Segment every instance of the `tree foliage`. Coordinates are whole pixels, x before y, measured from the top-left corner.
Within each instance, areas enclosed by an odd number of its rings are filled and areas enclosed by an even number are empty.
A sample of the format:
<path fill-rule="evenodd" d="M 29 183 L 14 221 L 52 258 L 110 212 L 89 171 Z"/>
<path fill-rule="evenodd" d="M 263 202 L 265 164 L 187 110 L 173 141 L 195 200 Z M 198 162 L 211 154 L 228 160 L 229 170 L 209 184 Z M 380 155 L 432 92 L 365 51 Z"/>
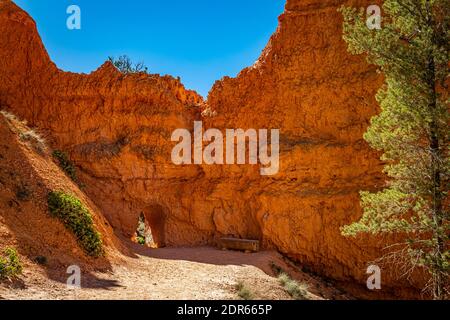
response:
<path fill-rule="evenodd" d="M 448 198 L 450 169 L 448 77 L 449 73 L 449 39 L 450 5 L 449 0 L 386 0 L 383 5 L 382 28 L 378 30 L 370 30 L 366 24 L 365 10 L 348 7 L 340 8 L 344 18 L 344 40 L 348 43 L 349 52 L 355 54 L 366 54 L 369 62 L 376 65 L 385 78 L 385 83 L 376 96 L 382 112 L 371 119 L 371 124 L 364 136 L 365 140 L 375 149 L 381 151 L 388 180 L 386 187 L 377 193 L 361 192 L 361 203 L 364 211 L 361 220 L 343 228 L 342 233 L 347 236 L 354 236 L 360 233 L 380 234 L 385 233 L 403 233 L 406 240 L 403 246 L 411 264 L 425 268 L 429 272 L 432 291 L 434 299 L 442 299 L 447 294 L 450 268 L 449 236 L 450 230 Z"/>
<path fill-rule="evenodd" d="M 126 55 L 122 55 L 117 58 L 117 59 L 113 57 L 109 57 L 108 60 L 121 72 L 125 74 L 130 74 L 144 72 L 142 73 L 147 73 L 148 69 L 143 62 L 133 63 L 131 59 Z"/>

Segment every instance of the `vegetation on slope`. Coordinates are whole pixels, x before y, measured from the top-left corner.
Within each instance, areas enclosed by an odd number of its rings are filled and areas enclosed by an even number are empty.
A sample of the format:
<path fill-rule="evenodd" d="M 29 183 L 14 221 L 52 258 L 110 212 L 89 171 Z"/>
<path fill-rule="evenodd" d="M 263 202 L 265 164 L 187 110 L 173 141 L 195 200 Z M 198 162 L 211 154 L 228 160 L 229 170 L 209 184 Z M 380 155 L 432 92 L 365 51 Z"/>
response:
<path fill-rule="evenodd" d="M 0 280 L 2 280 L 10 278 L 14 278 L 21 274 L 23 269 L 17 251 L 13 248 L 8 247 L 4 250 L 2 256 L 0 253 Z"/>
<path fill-rule="evenodd" d="M 78 181 L 75 167 L 71 160 L 70 160 L 68 155 L 64 152 L 59 150 L 55 150 L 52 154 L 55 159 L 57 160 L 60 167 L 73 181 L 77 183 Z"/>
<path fill-rule="evenodd" d="M 57 192 L 50 192 L 48 196 L 48 202 L 50 213 L 61 220 L 67 229 L 74 233 L 80 246 L 82 247 L 87 254 L 93 257 L 98 257 L 104 254 L 103 247 L 100 233 L 95 228 L 91 214 L 87 208 L 83 205 L 79 199 L 71 195 L 59 191 Z"/>
<path fill-rule="evenodd" d="M 303 283 L 299 283 L 295 280 L 285 271 L 279 266 L 272 262 L 271 267 L 273 271 L 277 276 L 279 282 L 284 289 L 293 299 L 298 300 L 308 300 L 308 286 Z"/>
<path fill-rule="evenodd" d="M 253 300 L 254 296 L 253 292 L 246 286 L 244 282 L 240 281 L 236 284 L 236 287 L 237 293 L 240 298 L 244 300 Z"/>

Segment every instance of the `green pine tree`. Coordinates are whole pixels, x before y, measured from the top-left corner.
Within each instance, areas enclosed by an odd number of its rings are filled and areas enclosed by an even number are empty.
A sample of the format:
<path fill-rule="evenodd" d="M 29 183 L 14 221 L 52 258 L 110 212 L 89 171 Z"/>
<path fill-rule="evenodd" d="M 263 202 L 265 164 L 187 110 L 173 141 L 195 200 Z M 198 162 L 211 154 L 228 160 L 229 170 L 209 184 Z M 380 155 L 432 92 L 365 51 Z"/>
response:
<path fill-rule="evenodd" d="M 444 299 L 448 292 L 450 259 L 449 244 L 450 224 L 449 219 L 450 145 L 448 85 L 449 67 L 449 44 L 450 0 L 384 0 L 381 29 L 367 28 L 365 10 L 348 7 L 340 8 L 344 18 L 344 38 L 352 54 L 366 54 L 369 62 L 376 65 L 385 78 L 385 83 L 376 96 L 382 112 L 373 118 L 364 138 L 373 148 L 381 151 L 388 180 L 384 190 L 374 193 L 361 191 L 361 203 L 364 211 L 361 220 L 343 228 L 342 233 L 346 236 L 354 236 L 360 233 L 379 234 L 402 234 L 406 241 L 400 245 L 411 266 L 425 268 L 430 274 L 429 286 L 434 299 Z"/>

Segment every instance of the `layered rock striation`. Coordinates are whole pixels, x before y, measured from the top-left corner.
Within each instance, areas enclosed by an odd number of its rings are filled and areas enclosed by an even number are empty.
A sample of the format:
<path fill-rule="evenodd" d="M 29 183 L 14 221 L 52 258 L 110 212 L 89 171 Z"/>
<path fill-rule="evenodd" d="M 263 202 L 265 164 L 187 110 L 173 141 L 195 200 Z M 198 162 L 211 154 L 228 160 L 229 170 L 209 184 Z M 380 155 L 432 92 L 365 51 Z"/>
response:
<path fill-rule="evenodd" d="M 385 240 L 369 238 L 348 239 L 340 236 L 340 227 L 360 218 L 359 190 L 377 190 L 386 183 L 379 157 L 362 138 L 371 118 L 378 111 L 374 96 L 383 81 L 371 66 L 367 65 L 363 57 L 348 55 L 342 36 L 342 19 L 336 8 L 344 3 L 361 6 L 368 5 L 368 1 L 304 0 L 288 0 L 277 29 L 258 61 L 234 78 L 225 78 L 215 83 L 205 103 L 195 92 L 185 89 L 179 80 L 166 76 L 141 74 L 125 75 L 120 73 L 108 62 L 89 75 L 63 72 L 52 63 L 39 37 L 32 19 L 9 0 L 0 0 L 0 107 L 28 120 L 30 124 L 46 132 L 54 147 L 68 152 L 78 167 L 86 192 L 116 230 L 130 237 L 136 229 L 139 216 L 142 212 L 155 228 L 154 232 L 160 245 L 189 245 L 210 244 L 223 235 L 259 239 L 265 248 L 274 248 L 302 264 L 306 268 L 327 277 L 361 288 L 365 287 L 367 263 L 380 255 Z M 171 160 L 171 133 L 178 128 L 186 128 L 192 131 L 194 120 L 202 120 L 205 128 L 280 129 L 280 170 L 275 176 L 261 176 L 257 165 L 174 165 Z M 386 274 L 382 284 L 396 294 L 406 296 L 411 293 L 409 285 Z"/>

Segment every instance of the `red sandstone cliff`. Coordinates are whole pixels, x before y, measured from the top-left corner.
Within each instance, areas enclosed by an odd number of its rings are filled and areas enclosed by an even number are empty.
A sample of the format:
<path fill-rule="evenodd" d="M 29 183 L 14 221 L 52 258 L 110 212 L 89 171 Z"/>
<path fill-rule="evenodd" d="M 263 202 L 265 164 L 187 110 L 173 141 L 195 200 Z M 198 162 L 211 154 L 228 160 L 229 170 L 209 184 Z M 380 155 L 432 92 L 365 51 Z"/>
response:
<path fill-rule="evenodd" d="M 289 0 L 277 31 L 255 65 L 244 70 L 235 79 L 225 78 L 215 84 L 208 97 L 208 107 L 218 114 L 212 117 L 200 115 L 201 96 L 185 89 L 179 81 L 171 77 L 145 74 L 122 75 L 108 62 L 90 75 L 61 72 L 49 59 L 32 19 L 8 0 L 0 0 L 0 108 L 12 111 L 49 134 L 54 147 L 67 151 L 78 166 L 87 193 L 115 228 L 130 237 L 135 230 L 139 214 L 143 212 L 155 226 L 154 232 L 159 242 L 169 245 L 190 245 L 211 243 L 218 237 L 224 235 L 259 238 L 266 247 L 273 247 L 300 262 L 311 270 L 336 280 L 365 287 L 366 263 L 380 255 L 380 239 L 347 239 L 340 235 L 339 228 L 361 216 L 358 191 L 382 187 L 384 182 L 378 157 L 361 138 L 377 108 L 373 96 L 382 81 L 361 57 L 349 56 L 341 36 L 341 16 L 336 10 L 344 1 Z M 256 166 L 176 166 L 170 162 L 170 134 L 177 128 L 192 128 L 194 119 L 203 119 L 206 127 L 225 128 L 281 128 L 280 172 L 274 176 L 260 176 Z M 383 288 L 402 289 L 397 295 L 409 294 L 405 283 L 383 274 Z M 368 1 L 346 1 L 356 5 L 365 5 Z"/>
<path fill-rule="evenodd" d="M 231 195 L 223 201 L 223 192 L 216 195 L 224 203 L 226 222 L 221 223 L 219 230 L 225 233 L 241 229 L 242 233 L 258 237 L 314 270 L 331 278 L 343 280 L 354 278 L 361 284 L 365 284 L 367 263 L 381 254 L 379 240 L 369 238 L 354 240 L 340 236 L 340 227 L 358 218 L 361 213 L 358 194 L 360 190 L 372 190 L 384 184 L 378 155 L 371 150 L 362 138 L 370 119 L 378 111 L 374 96 L 382 81 L 363 58 L 349 55 L 342 37 L 341 18 L 337 9 L 344 1 L 302 1 L 288 0 L 284 14 L 279 19 L 279 26 L 260 58 L 255 65 L 244 70 L 234 79 L 226 78 L 215 84 L 208 97 L 208 104 L 218 115 L 208 122 L 212 127 L 241 128 L 257 127 L 266 128 L 281 128 L 280 144 L 280 173 L 272 177 L 260 177 L 254 174 L 232 174 L 228 171 L 222 175 L 227 177 L 214 187 Z M 243 213 L 258 223 L 242 225 L 237 222 Z M 363 6 L 367 1 L 346 1 L 349 5 Z M 386 275 L 384 280 L 395 286 L 395 280 Z"/>

